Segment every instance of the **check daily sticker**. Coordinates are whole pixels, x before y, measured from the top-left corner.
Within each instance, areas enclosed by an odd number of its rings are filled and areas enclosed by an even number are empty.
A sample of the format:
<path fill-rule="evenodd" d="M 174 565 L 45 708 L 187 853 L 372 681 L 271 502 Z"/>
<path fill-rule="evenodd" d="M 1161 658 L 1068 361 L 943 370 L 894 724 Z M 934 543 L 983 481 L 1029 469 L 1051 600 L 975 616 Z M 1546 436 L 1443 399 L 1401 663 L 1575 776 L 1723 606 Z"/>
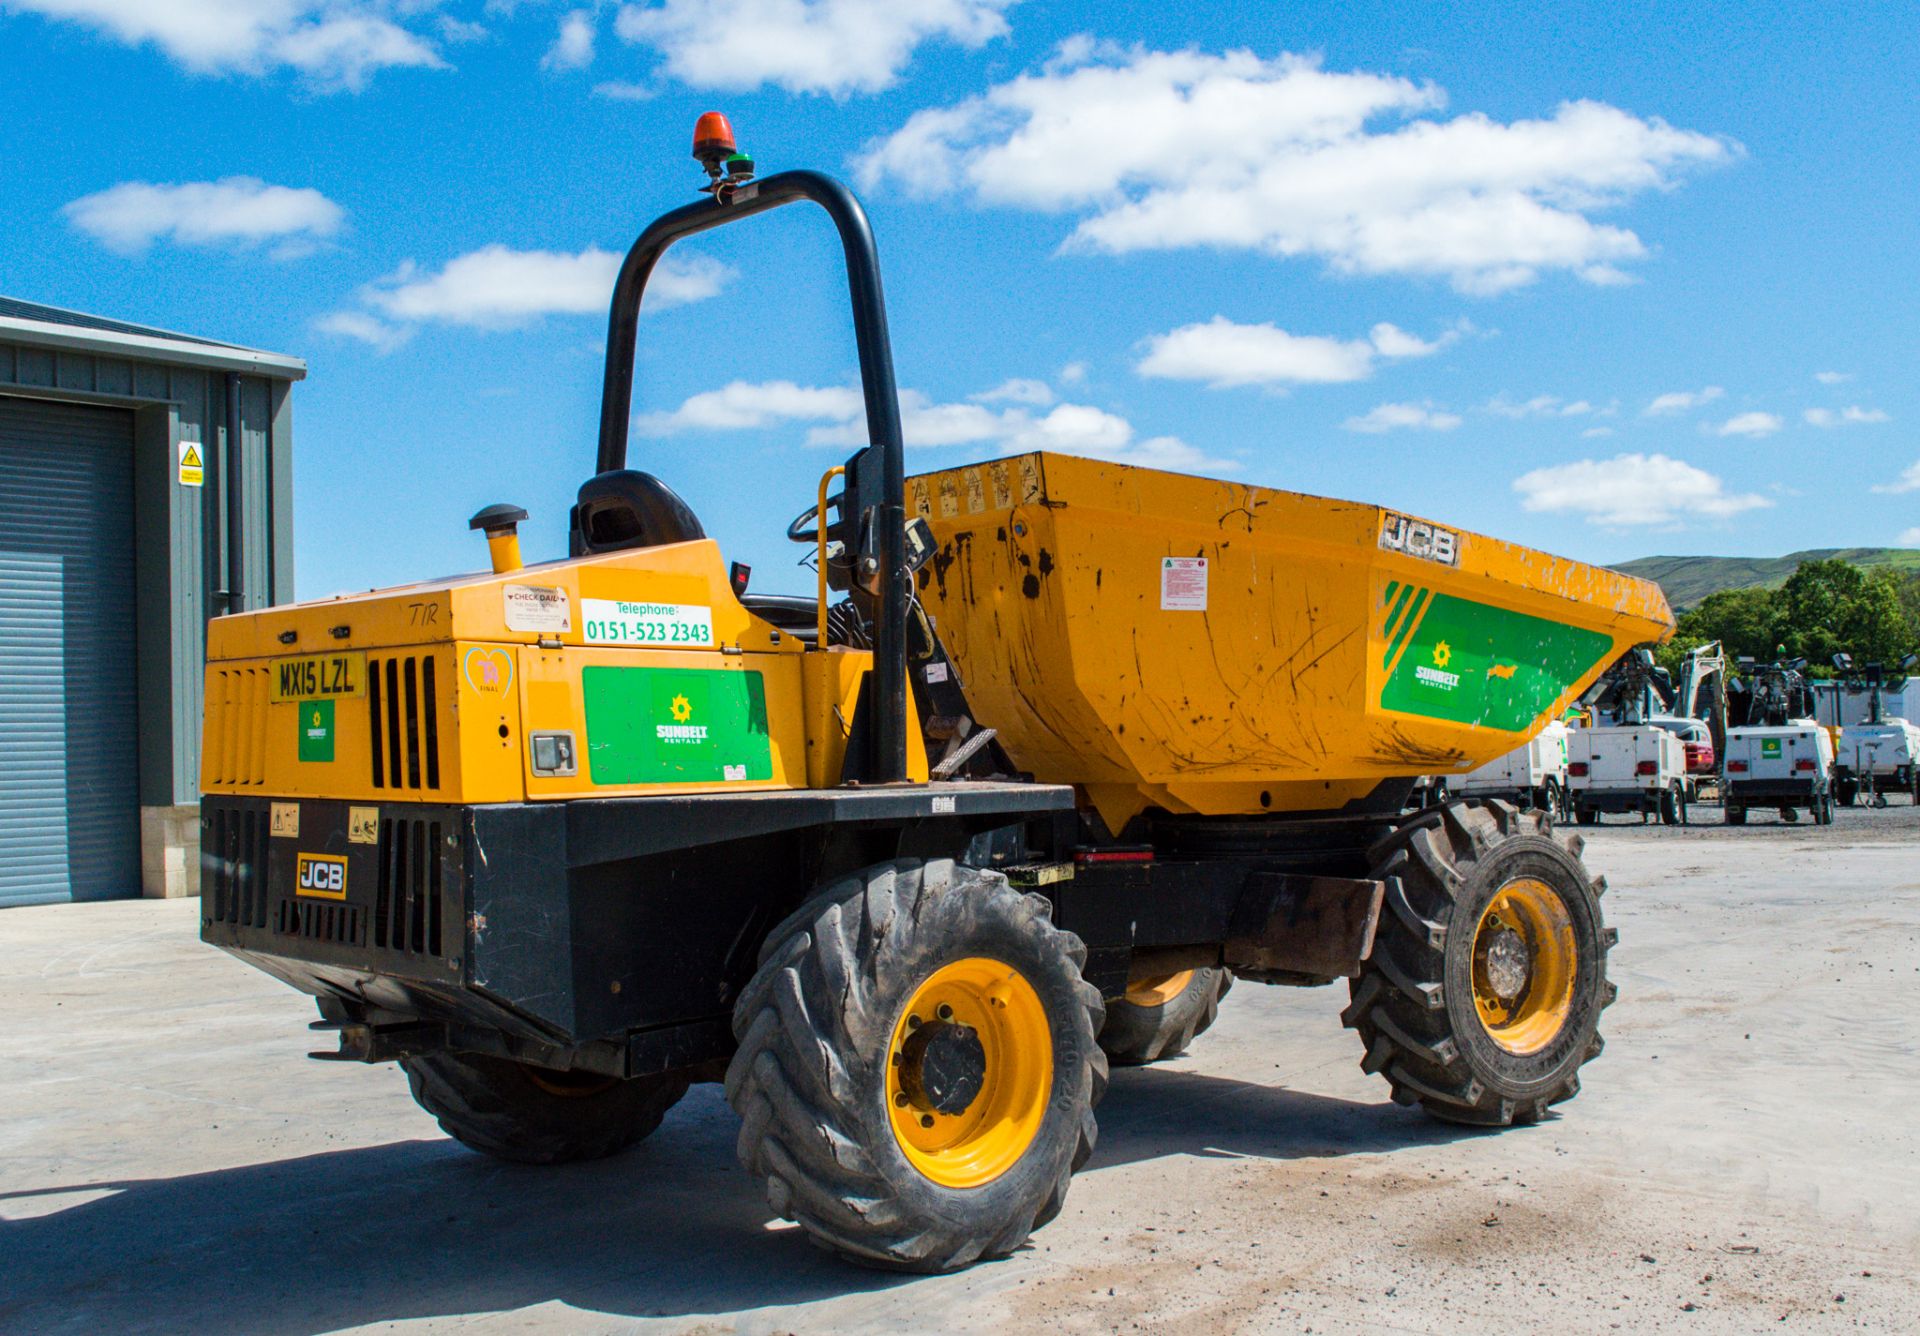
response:
<path fill-rule="evenodd" d="M 708 606 L 582 599 L 584 641 L 590 644 L 684 648 L 710 648 L 714 645 L 711 610 Z"/>
<path fill-rule="evenodd" d="M 502 587 L 504 621 L 509 632 L 566 633 L 572 630 L 567 592 L 561 588 L 529 585 L 507 584 Z"/>

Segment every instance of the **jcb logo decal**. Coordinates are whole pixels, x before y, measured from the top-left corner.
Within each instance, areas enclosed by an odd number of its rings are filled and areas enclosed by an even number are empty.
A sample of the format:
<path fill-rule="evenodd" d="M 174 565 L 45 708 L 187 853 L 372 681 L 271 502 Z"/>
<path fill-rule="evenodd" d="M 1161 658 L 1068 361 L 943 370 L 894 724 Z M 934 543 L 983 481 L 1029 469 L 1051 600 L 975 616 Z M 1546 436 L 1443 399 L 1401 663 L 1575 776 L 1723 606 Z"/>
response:
<path fill-rule="evenodd" d="M 296 862 L 296 891 L 297 895 L 344 901 L 346 893 L 347 859 L 339 856 L 299 853 Z"/>
<path fill-rule="evenodd" d="M 1391 512 L 1383 512 L 1379 546 L 1384 551 L 1404 554 L 1451 566 L 1458 565 L 1460 539 L 1455 532 L 1418 520 Z"/>

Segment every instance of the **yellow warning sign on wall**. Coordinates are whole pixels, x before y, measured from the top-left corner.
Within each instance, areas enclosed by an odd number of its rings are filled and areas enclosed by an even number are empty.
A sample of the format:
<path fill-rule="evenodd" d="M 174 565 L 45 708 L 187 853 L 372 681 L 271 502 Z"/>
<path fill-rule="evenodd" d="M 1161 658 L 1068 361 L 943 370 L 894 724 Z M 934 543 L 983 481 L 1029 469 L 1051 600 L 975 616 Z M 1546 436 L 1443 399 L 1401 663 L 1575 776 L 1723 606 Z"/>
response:
<path fill-rule="evenodd" d="M 205 469 L 200 445 L 196 442 L 182 440 L 179 448 L 178 481 L 182 486 L 197 487 L 203 486 Z"/>

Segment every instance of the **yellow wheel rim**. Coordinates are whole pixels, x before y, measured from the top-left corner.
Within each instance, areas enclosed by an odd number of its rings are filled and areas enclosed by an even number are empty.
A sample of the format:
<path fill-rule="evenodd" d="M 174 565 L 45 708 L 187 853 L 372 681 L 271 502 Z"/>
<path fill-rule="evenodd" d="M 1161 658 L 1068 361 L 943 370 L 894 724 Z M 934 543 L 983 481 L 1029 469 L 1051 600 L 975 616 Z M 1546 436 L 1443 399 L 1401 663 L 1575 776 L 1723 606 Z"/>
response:
<path fill-rule="evenodd" d="M 886 1092 L 892 1131 L 907 1160 L 931 1181 L 949 1188 L 971 1188 L 990 1183 L 1016 1164 L 1032 1144 L 1044 1119 L 1053 1080 L 1052 1040 L 1046 1012 L 1033 986 L 1015 969 L 999 961 L 974 956 L 941 967 L 919 985 L 898 1016 L 891 1036 Z M 926 1026 L 979 1059 L 979 1089 L 959 1109 L 951 1096 L 942 1110 L 940 1093 L 926 1088 L 915 1054 L 925 1052 L 914 1036 Z"/>
<path fill-rule="evenodd" d="M 1182 994 L 1191 983 L 1196 971 L 1190 969 L 1172 974 L 1129 980 L 1124 999 L 1129 1004 L 1141 1007 L 1155 1007 L 1164 1006 Z"/>
<path fill-rule="evenodd" d="M 1484 910 L 1475 931 L 1472 965 L 1473 998 L 1483 1027 L 1497 1045 L 1515 1055 L 1531 1055 L 1547 1047 L 1561 1032 L 1571 1012 L 1578 958 L 1571 917 L 1561 896 L 1537 878 L 1519 878 L 1504 885 Z"/>

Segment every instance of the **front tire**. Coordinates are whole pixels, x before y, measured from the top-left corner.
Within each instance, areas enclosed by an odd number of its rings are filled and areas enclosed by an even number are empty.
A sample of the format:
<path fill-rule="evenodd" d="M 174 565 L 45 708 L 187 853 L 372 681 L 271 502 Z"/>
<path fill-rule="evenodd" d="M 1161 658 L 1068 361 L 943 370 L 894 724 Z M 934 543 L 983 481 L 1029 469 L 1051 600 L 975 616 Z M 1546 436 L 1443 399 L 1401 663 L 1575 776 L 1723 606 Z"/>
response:
<path fill-rule="evenodd" d="M 1002 876 L 941 861 L 898 860 L 834 883 L 769 933 L 758 971 L 736 1003 L 732 1024 L 740 1046 L 726 1074 L 727 1098 L 742 1119 L 738 1154 L 778 1215 L 798 1222 L 816 1243 L 855 1262 L 895 1270 L 941 1272 L 1009 1254 L 1061 1209 L 1071 1176 L 1090 1156 L 1097 1133 L 1093 1109 L 1107 1083 L 1107 1060 L 1096 1042 L 1104 1011 L 1098 992 L 1082 978 L 1086 949 L 1077 937 L 1054 926 L 1044 897 L 1015 892 Z"/>
<path fill-rule="evenodd" d="M 1132 981 L 1123 998 L 1109 1001 L 1098 1041 L 1113 1065 L 1143 1065 L 1180 1055 L 1217 1019 L 1219 1003 L 1233 984 L 1230 972 L 1221 968 L 1197 968 L 1166 976 Z"/>
<path fill-rule="evenodd" d="M 1602 1050 L 1597 1021 L 1618 991 L 1606 978 L 1607 955 L 1616 934 L 1603 925 L 1599 901 L 1605 882 L 1589 876 L 1580 859 L 1580 836 L 1556 837 L 1541 817 L 1495 802 L 1457 805 L 1399 828 L 1371 850 L 1375 877 L 1387 882 L 1387 896 L 1372 955 L 1351 987 L 1343 1022 L 1358 1031 L 1367 1048 L 1362 1070 L 1387 1077 L 1396 1103 L 1419 1105 L 1447 1122 L 1496 1126 L 1535 1121 L 1579 1090 L 1578 1069 Z"/>
<path fill-rule="evenodd" d="M 530 1164 L 550 1164 L 603 1158 L 618 1153 L 657 1130 L 667 1112 L 685 1095 L 689 1083 L 683 1075 L 669 1074 L 624 1080 L 585 1073 L 553 1071 L 486 1055 L 442 1051 L 400 1059 L 415 1101 L 435 1117 L 444 1131 L 470 1148 L 502 1160 Z"/>

